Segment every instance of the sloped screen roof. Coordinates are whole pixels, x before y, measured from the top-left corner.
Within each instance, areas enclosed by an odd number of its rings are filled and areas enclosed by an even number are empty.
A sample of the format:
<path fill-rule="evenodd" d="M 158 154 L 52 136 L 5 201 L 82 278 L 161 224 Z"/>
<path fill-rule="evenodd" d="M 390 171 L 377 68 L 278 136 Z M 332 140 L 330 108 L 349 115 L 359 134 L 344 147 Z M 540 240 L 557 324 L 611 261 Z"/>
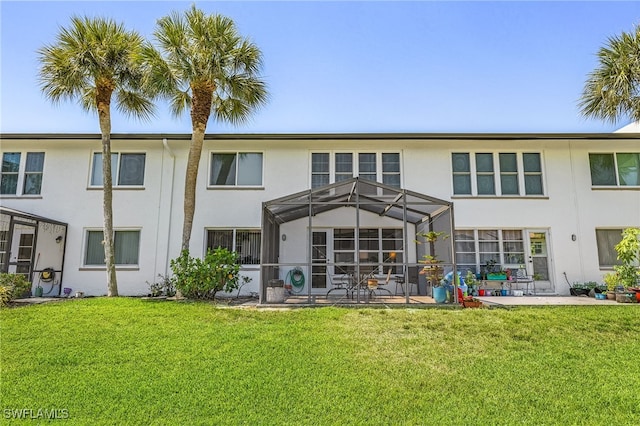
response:
<path fill-rule="evenodd" d="M 293 194 L 264 203 L 264 212 L 271 215 L 276 223 L 280 224 L 321 213 L 341 207 L 352 207 L 400 220 L 406 219 L 407 222 L 417 224 L 437 215 L 450 208 L 452 203 L 439 199 L 410 191 L 355 177 L 341 182 Z"/>

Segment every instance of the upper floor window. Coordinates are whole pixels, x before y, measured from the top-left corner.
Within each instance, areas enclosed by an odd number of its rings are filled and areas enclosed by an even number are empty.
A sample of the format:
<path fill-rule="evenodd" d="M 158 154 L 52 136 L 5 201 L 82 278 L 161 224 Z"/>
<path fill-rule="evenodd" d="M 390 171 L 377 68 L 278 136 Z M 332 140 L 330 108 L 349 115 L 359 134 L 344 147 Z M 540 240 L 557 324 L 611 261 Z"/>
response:
<path fill-rule="evenodd" d="M 401 187 L 400 153 L 362 152 L 358 153 L 344 152 L 329 153 L 325 152 L 311 153 L 311 187 L 314 188 L 341 181 L 357 176 L 363 179 L 379 182 L 396 187 Z"/>
<path fill-rule="evenodd" d="M 592 186 L 640 186 L 640 153 L 591 153 L 589 157 Z"/>
<path fill-rule="evenodd" d="M 207 240 L 206 248 L 212 250 L 221 247 L 235 252 L 239 255 L 240 263 L 244 265 L 256 265 L 260 264 L 261 234 L 260 230 L 223 229 L 222 229 L 211 229 L 207 231 Z"/>
<path fill-rule="evenodd" d="M 256 152 L 245 152 L 223 153 L 216 152 L 211 154 L 209 186 L 262 186 L 263 178 L 263 154 Z"/>
<path fill-rule="evenodd" d="M 473 153 L 452 153 L 452 171 L 453 191 L 455 195 L 471 195 L 475 196 L 492 195 L 508 196 L 533 195 L 544 195 L 541 153 L 485 153 L 481 152 Z"/>
<path fill-rule="evenodd" d="M 44 161 L 45 156 L 44 152 L 27 152 L 24 156 L 19 152 L 7 152 L 2 154 L 2 161 L 0 183 L 0 195 L 39 195 L 41 191 L 43 173 Z"/>
<path fill-rule="evenodd" d="M 115 264 L 119 266 L 138 266 L 139 260 L 140 230 L 114 230 L 114 244 Z M 84 255 L 84 266 L 100 266 L 105 265 L 104 246 L 102 242 L 104 239 L 104 234 L 102 230 L 87 230 Z"/>
<path fill-rule="evenodd" d="M 140 186 L 144 186 L 144 178 L 146 154 L 142 153 L 116 153 L 111 154 L 112 183 L 113 187 Z M 103 174 L 102 153 L 93 153 L 93 159 L 90 186 L 103 187 Z"/>

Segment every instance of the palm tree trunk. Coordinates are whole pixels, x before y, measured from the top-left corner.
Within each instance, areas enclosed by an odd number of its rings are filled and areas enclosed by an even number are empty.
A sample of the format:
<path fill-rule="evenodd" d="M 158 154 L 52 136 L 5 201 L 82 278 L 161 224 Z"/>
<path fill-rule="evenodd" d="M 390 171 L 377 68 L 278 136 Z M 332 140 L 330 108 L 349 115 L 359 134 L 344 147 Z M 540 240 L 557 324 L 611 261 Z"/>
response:
<path fill-rule="evenodd" d="M 182 242 L 182 250 L 189 250 L 190 237 L 191 235 L 196 202 L 196 187 L 199 165 L 207 123 L 210 115 L 212 100 L 212 91 L 209 86 L 201 90 L 192 84 L 192 94 L 193 94 L 191 115 L 192 119 L 192 135 L 187 165 L 185 180 L 184 215 Z"/>
<path fill-rule="evenodd" d="M 200 158 L 204 139 L 205 131 L 204 126 L 194 126 L 192 136 L 187 165 L 185 180 L 184 216 L 182 243 L 182 250 L 189 250 L 190 237 L 191 235 L 195 210 L 196 198 L 196 184 Z"/>
<path fill-rule="evenodd" d="M 103 187 L 103 204 L 104 226 L 103 232 L 104 244 L 105 260 L 107 275 L 107 297 L 118 296 L 115 261 L 112 198 L 112 178 L 111 155 L 110 136 L 111 130 L 110 101 L 112 90 L 102 88 L 98 85 L 97 104 L 101 133 L 102 149 Z"/>

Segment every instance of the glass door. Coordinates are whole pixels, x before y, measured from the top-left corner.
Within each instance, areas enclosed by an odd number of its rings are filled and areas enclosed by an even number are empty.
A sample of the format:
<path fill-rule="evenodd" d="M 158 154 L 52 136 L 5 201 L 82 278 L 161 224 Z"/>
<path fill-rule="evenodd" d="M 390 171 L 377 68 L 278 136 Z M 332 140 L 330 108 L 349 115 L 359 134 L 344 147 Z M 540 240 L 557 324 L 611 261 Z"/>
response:
<path fill-rule="evenodd" d="M 552 288 L 550 277 L 550 264 L 548 244 L 548 230 L 529 229 L 526 233 L 527 237 L 528 254 L 527 271 L 528 275 L 532 275 L 536 282 L 536 286 L 540 288 Z"/>
<path fill-rule="evenodd" d="M 327 231 L 312 231 L 312 270 L 311 277 L 312 289 L 323 289 L 327 288 Z"/>
<path fill-rule="evenodd" d="M 34 238 L 35 230 L 33 226 L 18 224 L 14 226 L 9 260 L 8 271 L 10 273 L 23 274 L 30 282 L 31 278 L 32 261 L 34 246 Z"/>

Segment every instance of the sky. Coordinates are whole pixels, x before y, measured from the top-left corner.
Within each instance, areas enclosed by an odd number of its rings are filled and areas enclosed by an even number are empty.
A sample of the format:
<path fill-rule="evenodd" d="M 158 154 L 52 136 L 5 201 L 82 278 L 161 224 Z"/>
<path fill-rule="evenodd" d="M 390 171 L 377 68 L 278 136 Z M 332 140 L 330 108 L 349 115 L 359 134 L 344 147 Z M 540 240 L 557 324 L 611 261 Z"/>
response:
<path fill-rule="evenodd" d="M 404 1 L 195 1 L 196 6 L 208 13 L 220 13 L 233 19 L 242 35 L 249 37 L 263 51 L 264 67 L 261 74 L 269 89 L 269 102 L 253 114 L 249 122 L 238 126 L 210 121 L 206 133 L 556 133 L 593 133 L 613 131 L 629 123 L 629 119 L 613 123 L 582 117 L 577 104 L 588 74 L 597 66 L 597 53 L 610 37 L 632 31 L 640 22 L 640 1 L 528 1 Z M 60 27 L 68 26 L 71 15 L 111 18 L 151 39 L 156 20 L 174 11 L 186 11 L 193 1 L 89 1 L 45 2 L 0 0 L 0 133 L 99 133 L 97 115 L 85 112 L 73 101 L 54 105 L 43 96 L 39 87 L 37 49 L 54 41 Z M 144 123 L 113 112 L 112 133 L 191 133 L 190 116 L 172 117 L 161 100 L 155 118 Z"/>

